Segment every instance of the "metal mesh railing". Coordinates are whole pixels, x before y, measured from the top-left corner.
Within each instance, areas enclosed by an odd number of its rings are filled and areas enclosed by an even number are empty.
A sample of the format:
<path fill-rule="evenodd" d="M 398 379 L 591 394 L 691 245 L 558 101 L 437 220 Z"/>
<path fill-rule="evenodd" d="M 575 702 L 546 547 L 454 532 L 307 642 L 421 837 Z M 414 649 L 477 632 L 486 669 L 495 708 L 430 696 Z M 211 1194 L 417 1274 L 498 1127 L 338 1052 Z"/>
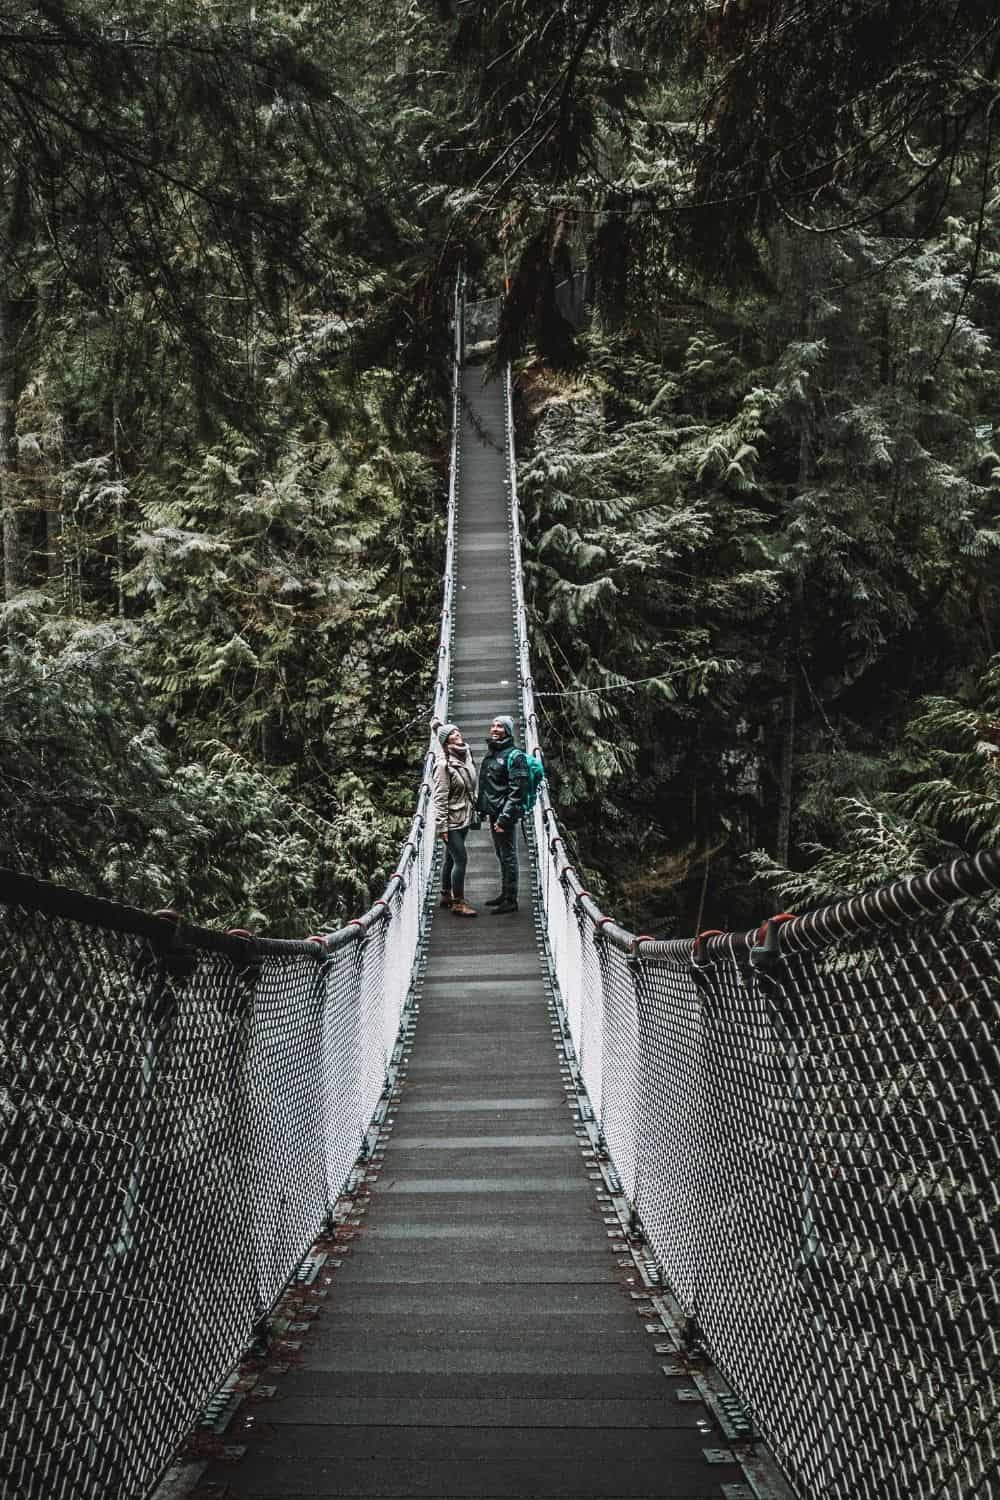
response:
<path fill-rule="evenodd" d="M 435 756 L 428 747 L 413 823 L 387 890 L 366 914 L 329 938 L 284 942 L 206 931 L 0 871 L 0 1392 L 0 1494 L 4 1500 L 141 1500 L 211 1397 L 250 1344 L 337 1202 L 389 1082 L 396 1041 L 421 940 L 435 848 L 430 788 Z M 434 712 L 446 720 L 451 662 L 454 577 L 461 298 L 456 290 L 452 452 L 443 606 Z"/>
<path fill-rule="evenodd" d="M 686 1323 L 691 1350 L 707 1349 L 731 1383 L 803 1500 L 968 1500 L 1000 1496 L 1000 1051 L 1000 851 L 751 933 L 663 943 L 637 936 L 605 916 L 581 886 L 544 785 L 531 819 L 548 956 L 593 1108 L 624 1189 Z M 533 695 L 521 564 L 510 377 L 507 373 L 507 436 L 511 481 L 515 615 L 527 749 L 542 754 Z"/>

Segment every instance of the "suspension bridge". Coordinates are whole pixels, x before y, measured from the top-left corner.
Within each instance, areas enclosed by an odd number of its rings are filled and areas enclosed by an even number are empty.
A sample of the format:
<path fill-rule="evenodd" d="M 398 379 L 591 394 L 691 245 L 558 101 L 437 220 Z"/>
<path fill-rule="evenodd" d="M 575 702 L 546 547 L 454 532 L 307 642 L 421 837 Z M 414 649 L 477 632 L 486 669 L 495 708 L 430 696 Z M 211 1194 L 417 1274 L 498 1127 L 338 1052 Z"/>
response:
<path fill-rule="evenodd" d="M 172 913 L 145 914 L 6 872 L 0 873 L 0 1122 L 3 1234 L 0 1244 L 0 1483 L 4 1500 L 331 1500 L 335 1497 L 671 1497 L 682 1500 L 970 1500 L 1000 1495 L 1000 1362 L 998 1358 L 999 852 L 750 931 L 660 942 L 628 931 L 598 909 L 569 863 L 545 786 L 527 824 L 519 911 L 465 922 L 439 910 L 429 748 L 412 827 L 382 899 L 339 933 L 295 943 L 196 929 Z M 539 752 L 522 582 L 510 378 L 490 382 L 465 354 L 492 308 L 457 303 L 449 521 L 435 713 L 476 739 L 496 713 L 511 713 L 528 748 Z M 469 836 L 472 899 L 495 889 L 496 864 L 487 834 Z"/>

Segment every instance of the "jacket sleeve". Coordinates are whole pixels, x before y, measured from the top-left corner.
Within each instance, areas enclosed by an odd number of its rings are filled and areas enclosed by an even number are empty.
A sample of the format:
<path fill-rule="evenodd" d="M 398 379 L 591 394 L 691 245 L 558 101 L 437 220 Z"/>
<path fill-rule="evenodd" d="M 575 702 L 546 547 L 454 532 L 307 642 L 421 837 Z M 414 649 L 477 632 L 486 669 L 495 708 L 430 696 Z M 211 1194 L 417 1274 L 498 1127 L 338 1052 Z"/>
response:
<path fill-rule="evenodd" d="M 448 827 L 449 775 L 446 758 L 442 756 L 438 761 L 435 768 L 433 784 L 433 796 L 436 819 L 436 834 L 447 831 Z"/>
<path fill-rule="evenodd" d="M 507 761 L 508 781 L 507 796 L 497 821 L 501 822 L 509 828 L 522 814 L 528 782 L 528 768 L 525 752 L 518 748 L 509 753 Z"/>

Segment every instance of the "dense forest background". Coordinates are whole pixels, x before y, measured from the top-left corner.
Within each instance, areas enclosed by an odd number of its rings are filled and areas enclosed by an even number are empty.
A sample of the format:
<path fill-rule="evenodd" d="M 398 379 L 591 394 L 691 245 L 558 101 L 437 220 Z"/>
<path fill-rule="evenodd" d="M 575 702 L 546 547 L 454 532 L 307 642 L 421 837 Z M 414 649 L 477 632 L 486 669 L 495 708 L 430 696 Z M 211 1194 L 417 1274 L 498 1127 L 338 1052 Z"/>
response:
<path fill-rule="evenodd" d="M 749 921 L 779 901 L 800 907 L 998 840 L 1000 459 L 997 454 L 1000 23 L 993 4 L 846 0 L 841 4 L 517 0 L 339 5 L 162 0 L 125 6 L 0 0 L 0 485 L 4 564 L 0 660 L 0 861 L 146 906 L 180 906 L 192 919 L 296 933 L 335 925 L 378 893 L 410 813 L 426 731 L 440 586 L 451 286 L 460 263 L 481 296 L 505 291 L 495 360 L 512 359 L 517 375 L 534 659 L 552 788 L 592 888 L 633 927 L 665 933 Z M 582 323 L 564 318 L 566 283 L 587 297 Z"/>

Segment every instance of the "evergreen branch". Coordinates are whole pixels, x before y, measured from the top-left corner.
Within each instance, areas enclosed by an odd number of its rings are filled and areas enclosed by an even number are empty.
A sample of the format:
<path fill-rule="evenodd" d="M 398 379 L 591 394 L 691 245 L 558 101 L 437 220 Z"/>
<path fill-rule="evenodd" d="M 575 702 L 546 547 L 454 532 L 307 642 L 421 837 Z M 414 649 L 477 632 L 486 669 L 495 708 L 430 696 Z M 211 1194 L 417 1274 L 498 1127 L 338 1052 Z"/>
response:
<path fill-rule="evenodd" d="M 558 113 L 559 130 L 564 137 L 568 132 L 570 98 L 573 84 L 587 48 L 601 22 L 605 17 L 610 7 L 611 0 L 598 0 L 586 21 L 565 69 Z"/>
<path fill-rule="evenodd" d="M 977 222 L 973 253 L 963 285 L 962 295 L 956 308 L 949 328 L 930 367 L 931 377 L 935 375 L 954 336 L 978 272 L 985 230 L 985 221 L 990 177 L 992 166 L 990 151 L 993 133 L 993 109 L 998 101 L 995 96 L 986 111 L 987 133 L 983 154 Z"/>

